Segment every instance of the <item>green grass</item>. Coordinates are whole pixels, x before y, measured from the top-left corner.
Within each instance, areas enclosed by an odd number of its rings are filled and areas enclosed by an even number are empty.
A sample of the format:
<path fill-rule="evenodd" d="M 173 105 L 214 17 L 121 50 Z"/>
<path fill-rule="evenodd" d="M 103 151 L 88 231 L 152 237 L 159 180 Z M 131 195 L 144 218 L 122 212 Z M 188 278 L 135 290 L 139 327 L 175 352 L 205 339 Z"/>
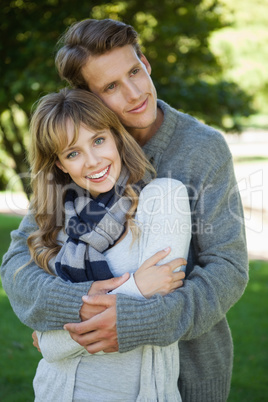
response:
<path fill-rule="evenodd" d="M 20 223 L 21 219 L 22 218 L 18 216 L 2 215 L 0 213 L 0 234 L 1 238 L 0 245 L 0 261 L 2 261 L 2 256 L 8 248 L 10 243 L 10 232 L 18 227 Z"/>
<path fill-rule="evenodd" d="M 268 390 L 268 309 L 268 263 L 261 261 L 250 261 L 250 280 L 245 293 L 242 298 L 228 313 L 228 320 L 232 331 L 235 351 L 234 360 L 234 368 L 233 372 L 231 394 L 228 402 L 262 402 L 267 400 Z"/>
<path fill-rule="evenodd" d="M 262 156 L 237 156 L 233 158 L 235 163 L 237 163 L 242 164 L 242 163 L 246 164 L 253 163 L 257 163 L 261 162 L 266 163 L 268 162 L 268 157 Z"/>
<path fill-rule="evenodd" d="M 0 316 L 1 318 L 0 325 L 0 398 L 1 402 L 30 402 L 34 400 L 34 396 L 32 386 L 32 381 L 40 356 L 37 350 L 33 347 L 31 338 L 32 330 L 22 324 L 14 314 L 0 281 Z M 10 231 L 18 227 L 21 220 L 20 217 L 0 215 L 0 261 L 2 261 L 2 256 L 7 249 L 10 243 Z"/>
<path fill-rule="evenodd" d="M 232 330 L 235 351 L 233 377 L 231 391 L 228 402 L 262 402 L 267 399 L 268 391 L 268 319 L 268 263 L 261 261 L 251 261 L 250 266 L 250 281 L 243 297 L 228 313 L 228 320 Z M 3 289 L 0 283 L 0 357 L 0 402 L 24 402 L 33 401 L 32 381 L 40 355 L 32 345 L 31 330 L 19 322 L 13 312 Z M 7 249 L 10 242 L 9 232 L 18 226 L 21 218 L 0 215 L 0 258 Z"/>

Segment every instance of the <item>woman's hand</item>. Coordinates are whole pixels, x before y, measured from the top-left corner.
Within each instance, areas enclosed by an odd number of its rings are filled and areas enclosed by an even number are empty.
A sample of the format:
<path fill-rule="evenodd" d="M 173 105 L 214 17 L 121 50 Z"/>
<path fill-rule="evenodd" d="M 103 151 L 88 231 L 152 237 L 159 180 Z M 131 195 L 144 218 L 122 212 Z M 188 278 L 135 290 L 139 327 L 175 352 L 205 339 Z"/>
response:
<path fill-rule="evenodd" d="M 106 280 L 97 281 L 93 282 L 91 287 L 88 293 L 88 296 L 100 295 L 104 295 L 120 286 L 129 279 L 129 273 L 125 273 L 120 277 L 116 277 Z M 85 302 L 87 299 L 86 295 L 85 298 L 83 296 L 83 304 L 80 310 L 80 316 L 82 321 L 85 321 L 93 317 L 98 314 L 102 313 L 106 308 L 105 306 L 92 305 Z"/>
<path fill-rule="evenodd" d="M 162 265 L 155 265 L 160 261 L 168 255 L 170 251 L 170 247 L 166 249 L 158 252 L 144 262 L 139 269 L 135 272 L 134 277 L 137 285 L 140 291 L 144 297 L 149 298 L 155 294 L 159 294 L 163 296 L 168 294 L 172 292 L 179 287 L 183 286 L 183 279 L 185 278 L 185 274 L 183 271 L 173 272 L 179 267 L 187 264 L 186 260 L 182 258 L 176 259 Z"/>

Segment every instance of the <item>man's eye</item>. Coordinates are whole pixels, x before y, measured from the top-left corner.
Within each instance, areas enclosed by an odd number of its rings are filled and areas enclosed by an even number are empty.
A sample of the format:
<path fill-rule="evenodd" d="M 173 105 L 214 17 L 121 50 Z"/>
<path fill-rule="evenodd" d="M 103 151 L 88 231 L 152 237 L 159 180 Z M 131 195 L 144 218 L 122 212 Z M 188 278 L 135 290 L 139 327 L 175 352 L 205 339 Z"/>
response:
<path fill-rule="evenodd" d="M 132 71 L 132 75 L 136 75 L 139 71 L 139 69 L 137 68 Z"/>
<path fill-rule="evenodd" d="M 115 88 L 116 84 L 115 86 L 115 83 L 110 84 L 107 88 L 107 90 L 111 90 Z"/>
<path fill-rule="evenodd" d="M 78 153 L 75 151 L 71 152 L 71 153 L 67 155 L 67 159 L 70 159 L 75 157 Z"/>
<path fill-rule="evenodd" d="M 95 140 L 95 144 L 97 145 L 101 145 L 104 141 L 104 138 L 100 137 L 102 138 L 98 138 Z"/>

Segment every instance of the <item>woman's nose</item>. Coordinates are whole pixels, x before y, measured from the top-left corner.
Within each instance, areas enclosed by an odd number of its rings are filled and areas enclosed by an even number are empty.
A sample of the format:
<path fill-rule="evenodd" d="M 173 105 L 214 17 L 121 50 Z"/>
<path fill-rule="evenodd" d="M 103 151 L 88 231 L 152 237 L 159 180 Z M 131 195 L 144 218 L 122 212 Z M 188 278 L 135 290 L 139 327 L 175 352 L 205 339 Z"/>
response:
<path fill-rule="evenodd" d="M 91 152 L 93 151 L 87 153 L 85 161 L 85 165 L 87 168 L 91 168 L 98 165 L 101 161 L 101 157 L 95 152 Z"/>

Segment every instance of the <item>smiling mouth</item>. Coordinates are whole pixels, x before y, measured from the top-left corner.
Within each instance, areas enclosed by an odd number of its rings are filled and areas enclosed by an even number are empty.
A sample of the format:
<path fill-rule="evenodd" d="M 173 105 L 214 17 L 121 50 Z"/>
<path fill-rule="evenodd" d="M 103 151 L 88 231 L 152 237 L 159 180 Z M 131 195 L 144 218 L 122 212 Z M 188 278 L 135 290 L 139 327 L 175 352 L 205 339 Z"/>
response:
<path fill-rule="evenodd" d="M 147 97 L 144 102 L 141 103 L 141 104 L 134 108 L 129 111 L 130 112 L 136 112 L 141 110 L 146 106 L 147 102 Z"/>
<path fill-rule="evenodd" d="M 110 167 L 110 165 L 108 166 L 102 171 L 98 173 L 91 175 L 86 176 L 86 178 L 93 179 L 98 179 L 103 177 L 108 171 Z"/>

